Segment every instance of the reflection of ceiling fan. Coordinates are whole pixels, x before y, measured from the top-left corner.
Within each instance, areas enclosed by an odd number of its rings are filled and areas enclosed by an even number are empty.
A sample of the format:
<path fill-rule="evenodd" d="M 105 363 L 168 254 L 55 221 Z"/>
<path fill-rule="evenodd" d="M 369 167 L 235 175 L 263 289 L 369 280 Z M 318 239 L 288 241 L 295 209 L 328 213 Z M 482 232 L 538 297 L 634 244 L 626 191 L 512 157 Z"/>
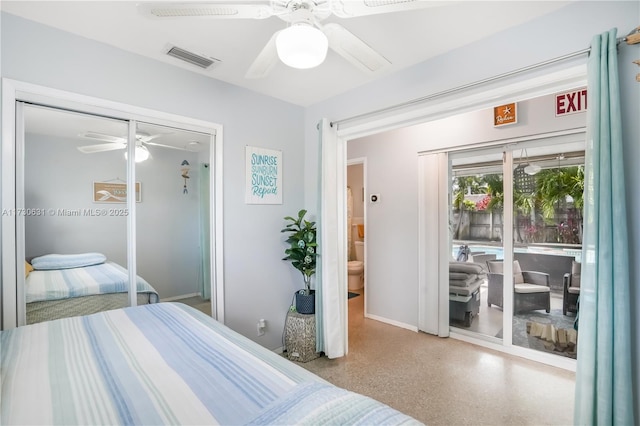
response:
<path fill-rule="evenodd" d="M 103 144 L 87 145 L 78 147 L 78 150 L 86 154 L 123 149 L 127 148 L 127 138 L 121 137 L 94 132 L 89 131 L 78 135 L 85 138 L 109 142 Z M 150 155 L 146 145 L 158 146 L 160 147 L 181 150 L 183 148 L 151 142 L 164 134 L 158 134 L 151 135 L 141 132 L 137 132 L 136 137 L 135 160 L 138 162 L 146 160 Z"/>
<path fill-rule="evenodd" d="M 345 59 L 363 71 L 373 73 L 382 69 L 391 64 L 388 60 L 344 27 L 336 23 L 319 24 L 332 14 L 340 18 L 346 18 L 431 7 L 440 2 L 413 0 L 272 0 L 268 2 L 244 1 L 224 3 L 143 3 L 140 7 L 141 12 L 153 18 L 204 17 L 223 19 L 262 19 L 276 16 L 290 24 L 287 28 L 277 31 L 270 39 L 247 71 L 245 78 L 258 78 L 265 77 L 276 63 L 278 58 L 287 65 L 302 69 L 315 67 L 323 62 L 329 47 Z"/>

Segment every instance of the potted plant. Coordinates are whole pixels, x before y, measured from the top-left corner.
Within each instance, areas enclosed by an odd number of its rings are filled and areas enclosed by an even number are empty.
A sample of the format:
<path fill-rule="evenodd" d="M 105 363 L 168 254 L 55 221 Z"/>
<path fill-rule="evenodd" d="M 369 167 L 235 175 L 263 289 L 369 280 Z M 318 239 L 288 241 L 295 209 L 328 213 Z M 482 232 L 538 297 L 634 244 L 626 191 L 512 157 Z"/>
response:
<path fill-rule="evenodd" d="M 293 267 L 300 271 L 303 276 L 305 288 L 295 293 L 296 309 L 300 314 L 313 314 L 315 311 L 315 293 L 310 287 L 311 278 L 316 272 L 317 247 L 315 222 L 304 220 L 307 211 L 303 209 L 298 212 L 297 218 L 286 216 L 284 219 L 289 222 L 281 232 L 290 234 L 286 241 L 290 246 L 285 251 L 286 257 L 282 258 L 291 262 Z"/>

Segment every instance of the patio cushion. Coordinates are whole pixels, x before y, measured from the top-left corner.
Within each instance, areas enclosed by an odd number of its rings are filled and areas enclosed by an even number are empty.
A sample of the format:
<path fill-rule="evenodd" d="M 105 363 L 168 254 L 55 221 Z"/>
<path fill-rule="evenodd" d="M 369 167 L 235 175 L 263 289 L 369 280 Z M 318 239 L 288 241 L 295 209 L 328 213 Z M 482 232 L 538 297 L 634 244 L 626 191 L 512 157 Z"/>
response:
<path fill-rule="evenodd" d="M 535 293 L 550 292 L 550 288 L 546 286 L 539 285 L 533 284 L 520 284 L 516 283 L 514 286 L 514 291 L 517 293 Z"/>
<path fill-rule="evenodd" d="M 465 277 L 467 278 L 459 279 L 452 279 L 451 276 L 449 282 L 451 286 L 464 287 L 468 286 L 473 283 L 475 283 L 478 279 L 478 275 L 476 274 L 470 274 Z"/>
<path fill-rule="evenodd" d="M 449 272 L 453 272 L 471 274 L 482 274 L 483 270 L 482 266 L 478 264 L 470 262 L 466 262 L 451 261 L 449 264 Z"/>
<path fill-rule="evenodd" d="M 514 283 L 517 284 L 521 284 L 525 283 L 524 277 L 521 270 L 519 262 L 516 260 L 513 265 Z"/>
<path fill-rule="evenodd" d="M 458 272 L 449 272 L 449 280 L 458 280 L 462 281 L 466 280 L 470 277 L 471 277 L 475 280 L 478 276 L 477 274 L 473 274 Z"/>
<path fill-rule="evenodd" d="M 580 287 L 574 287 L 572 286 L 567 289 L 568 292 L 572 294 L 580 294 Z"/>
<path fill-rule="evenodd" d="M 473 294 L 482 284 L 483 280 L 479 279 L 469 285 L 464 287 L 460 287 L 452 285 L 451 284 L 449 288 L 450 298 L 452 294 L 468 296 Z"/>

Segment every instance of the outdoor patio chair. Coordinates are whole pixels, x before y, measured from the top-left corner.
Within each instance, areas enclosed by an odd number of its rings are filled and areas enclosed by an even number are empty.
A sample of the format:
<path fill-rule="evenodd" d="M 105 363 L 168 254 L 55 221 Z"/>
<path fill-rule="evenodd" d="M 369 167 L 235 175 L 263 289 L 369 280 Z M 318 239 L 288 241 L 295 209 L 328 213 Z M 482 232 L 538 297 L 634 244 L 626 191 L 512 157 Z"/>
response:
<path fill-rule="evenodd" d="M 578 301 L 580 293 L 581 275 L 581 263 L 573 261 L 571 271 L 570 273 L 565 273 L 563 279 L 563 314 L 567 316 L 567 312 L 571 312 L 578 313 Z"/>
<path fill-rule="evenodd" d="M 487 261 L 491 261 L 496 260 L 496 254 L 487 254 L 483 252 L 473 253 L 472 251 L 471 260 L 472 262 L 480 264 L 485 272 L 489 271 L 488 270 L 487 267 Z"/>
<path fill-rule="evenodd" d="M 514 281 L 514 314 L 527 311 L 544 309 L 548 314 L 550 311 L 550 285 L 549 274 L 535 271 L 522 271 L 519 263 L 516 259 L 513 266 Z M 492 261 L 487 261 L 488 272 L 488 293 L 487 300 L 489 308 L 493 305 L 503 307 L 503 264 L 502 260 L 496 260 Z"/>

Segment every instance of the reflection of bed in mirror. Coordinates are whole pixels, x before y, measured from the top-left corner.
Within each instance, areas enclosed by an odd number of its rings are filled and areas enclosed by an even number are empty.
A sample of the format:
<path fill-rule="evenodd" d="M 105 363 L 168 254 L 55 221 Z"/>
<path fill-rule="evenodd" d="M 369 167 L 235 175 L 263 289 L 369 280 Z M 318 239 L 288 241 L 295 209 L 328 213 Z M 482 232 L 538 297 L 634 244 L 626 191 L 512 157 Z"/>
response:
<path fill-rule="evenodd" d="M 108 261 L 102 253 L 83 253 L 65 255 L 53 254 L 36 257 L 26 264 L 25 295 L 27 324 L 35 323 L 73 316 L 84 315 L 129 306 L 128 285 L 128 271 L 116 262 Z M 137 280 L 137 305 L 157 303 L 159 299 L 158 292 L 146 281 L 138 275 Z"/>

